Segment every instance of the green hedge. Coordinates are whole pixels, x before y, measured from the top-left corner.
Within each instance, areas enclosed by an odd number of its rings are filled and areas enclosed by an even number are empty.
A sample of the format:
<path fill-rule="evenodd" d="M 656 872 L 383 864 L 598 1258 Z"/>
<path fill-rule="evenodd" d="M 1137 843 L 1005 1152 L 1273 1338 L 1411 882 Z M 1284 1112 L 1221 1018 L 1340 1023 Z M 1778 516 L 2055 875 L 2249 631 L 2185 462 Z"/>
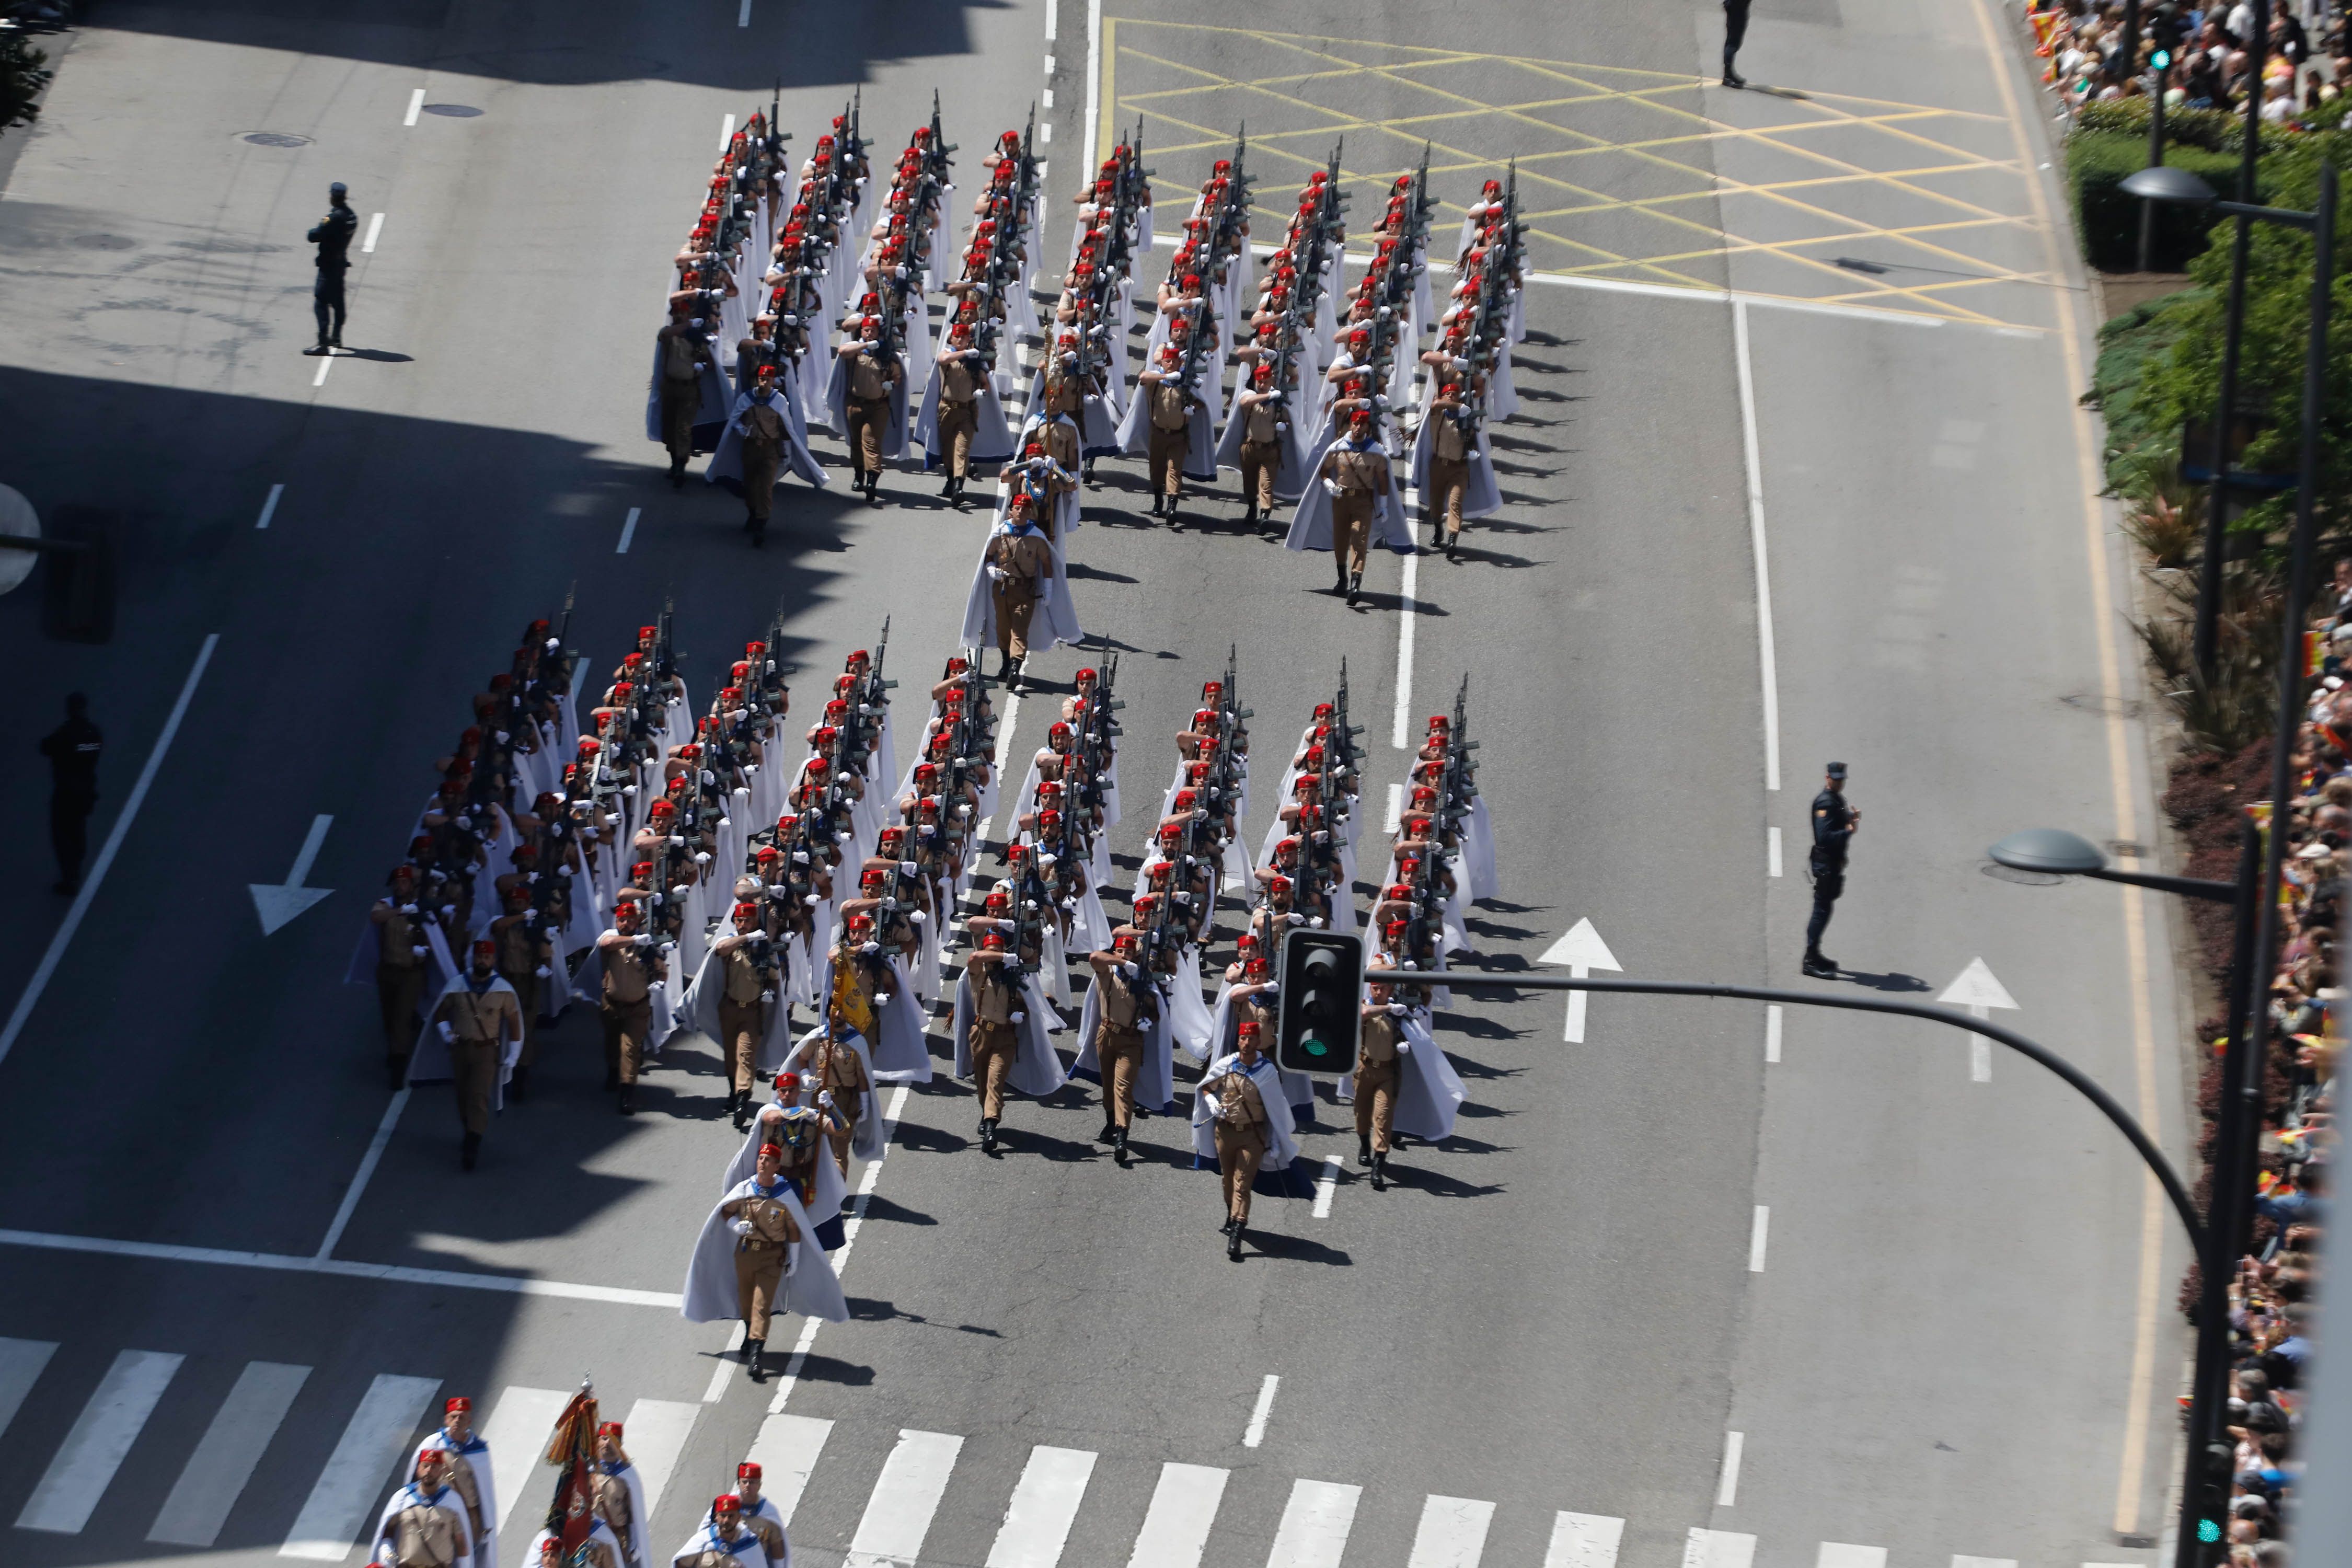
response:
<path fill-rule="evenodd" d="M 2147 164 L 2147 135 L 2117 131 L 2084 130 L 2068 138 L 2066 155 L 2080 239 L 2087 260 L 2101 271 L 2137 271 L 2142 203 L 2120 191 L 2120 181 Z M 2153 270 L 2178 272 L 2204 249 L 2214 218 L 2208 211 L 2164 205 L 2157 210 L 2150 264 Z M 2239 160 L 2236 155 L 2176 143 L 2166 149 L 2166 163 L 2195 173 L 2225 195 L 2234 190 Z M 2263 199 L 2263 183 L 2258 173 L 2257 199 Z"/>

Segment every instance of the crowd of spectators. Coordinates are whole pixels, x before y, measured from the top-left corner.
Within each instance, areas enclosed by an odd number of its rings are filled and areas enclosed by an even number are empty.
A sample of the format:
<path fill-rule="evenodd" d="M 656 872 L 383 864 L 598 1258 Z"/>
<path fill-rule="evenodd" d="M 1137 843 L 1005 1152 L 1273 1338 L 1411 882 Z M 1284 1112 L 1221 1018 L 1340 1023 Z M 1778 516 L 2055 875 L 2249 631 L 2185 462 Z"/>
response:
<path fill-rule="evenodd" d="M 2143 0 L 2133 58 L 2126 58 L 2126 7 L 2117 0 L 2028 0 L 2037 54 L 2045 60 L 2044 77 L 2072 110 L 2087 102 L 2146 97 L 2156 80 L 2152 57 L 2162 48 L 2169 58 L 2161 79 L 2167 110 L 2241 110 L 2255 86 L 2252 51 L 2255 7 L 2246 0 L 2215 0 L 2205 6 Z M 2347 35 L 2345 0 L 2272 0 L 2260 73 L 2263 121 L 2289 128 L 2336 122 L 2348 106 L 2337 102 L 2352 86 L 2352 35 Z"/>

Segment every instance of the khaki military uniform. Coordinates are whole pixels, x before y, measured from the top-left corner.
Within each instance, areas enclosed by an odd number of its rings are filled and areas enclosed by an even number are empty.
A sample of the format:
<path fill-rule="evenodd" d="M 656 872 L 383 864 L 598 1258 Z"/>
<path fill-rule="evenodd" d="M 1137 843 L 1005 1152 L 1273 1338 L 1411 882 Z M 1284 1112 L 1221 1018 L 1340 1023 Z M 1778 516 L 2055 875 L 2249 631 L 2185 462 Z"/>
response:
<path fill-rule="evenodd" d="M 455 1036 L 448 1047 L 458 1108 L 465 1131 L 477 1135 L 486 1132 L 499 1069 L 501 1030 L 520 1036 L 521 1026 L 514 995 L 491 989 L 478 996 L 463 986 L 442 998 L 428 1023 L 428 1027 L 448 1023 Z"/>
<path fill-rule="evenodd" d="M 1264 512 L 1271 512 L 1275 503 L 1275 482 L 1280 468 L 1280 436 L 1276 427 L 1280 412 L 1270 401 L 1252 405 L 1244 414 L 1244 438 L 1238 450 L 1244 499 Z"/>
<path fill-rule="evenodd" d="M 545 961 L 545 946 L 534 927 L 517 917 L 502 917 L 492 923 L 490 934 L 497 944 L 496 969 L 513 989 L 519 1000 L 523 1039 L 518 1065 L 526 1068 L 534 1065 L 538 1049 L 540 979 L 536 971 Z"/>
<path fill-rule="evenodd" d="M 387 919 L 379 926 L 377 979 L 381 1016 L 388 1059 L 406 1058 L 413 1049 L 416 1032 L 416 1017 L 425 977 L 426 954 L 415 951 L 427 945 L 423 920 L 402 915 L 397 905 L 392 905 Z"/>
<path fill-rule="evenodd" d="M 1363 1014 L 1360 1024 L 1359 1054 L 1355 1065 L 1354 1093 L 1355 1121 L 1360 1139 L 1369 1140 L 1375 1153 L 1385 1154 L 1390 1149 L 1401 1063 L 1398 1047 L 1403 1034 L 1400 1024 L 1393 1016 L 1383 1012 Z"/>
<path fill-rule="evenodd" d="M 702 1547 L 689 1552 L 676 1558 L 673 1568 L 742 1568 L 741 1560 L 731 1553 L 708 1547 Z M 740 1538 L 748 1542 L 757 1540 L 749 1531 L 745 1531 Z"/>
<path fill-rule="evenodd" d="M 631 1509 L 631 1493 L 625 1482 L 620 1476 L 600 1472 L 594 1479 L 594 1510 L 624 1544 L 625 1555 L 631 1534 L 634 1520 Z"/>
<path fill-rule="evenodd" d="M 976 1089 L 982 1100 L 982 1119 L 992 1121 L 1001 1119 L 1005 1084 L 1017 1054 L 1017 1028 L 1011 1016 L 1023 1002 L 1021 992 L 1003 973 L 1003 954 L 979 953 L 967 960 L 967 972 L 972 991 L 973 1015 L 970 1042 L 970 1059 Z"/>
<path fill-rule="evenodd" d="M 750 1233 L 739 1237 L 734 1258 L 739 1297 L 739 1314 L 748 1322 L 747 1338 L 766 1341 L 787 1261 L 786 1244 L 803 1239 L 797 1224 L 781 1197 L 753 1196 L 737 1200 L 728 1206 L 751 1226 Z"/>
<path fill-rule="evenodd" d="M 1469 471 L 1469 450 L 1451 410 L 1438 410 L 1433 416 L 1436 421 L 1428 470 L 1428 484 L 1423 495 L 1424 509 L 1432 521 L 1443 517 L 1445 534 L 1450 538 L 1461 532 Z"/>
<path fill-rule="evenodd" d="M 946 457 L 948 475 L 960 478 L 967 473 L 971 441 L 977 428 L 976 401 L 976 378 L 968 361 L 958 358 L 941 364 L 937 420 L 939 435 Z"/>
<path fill-rule="evenodd" d="M 758 1539 L 764 1552 L 771 1568 L 782 1568 L 787 1541 L 785 1533 L 776 1521 L 763 1514 L 753 1512 L 751 1503 L 746 1499 L 741 1521 L 743 1530 Z"/>
<path fill-rule="evenodd" d="M 1169 498 L 1181 497 L 1183 462 L 1188 451 L 1189 420 L 1185 394 L 1179 381 L 1171 375 L 1150 386 L 1150 426 L 1149 473 L 1151 486 Z"/>
<path fill-rule="evenodd" d="M 742 482 L 747 508 L 751 517 L 764 524 L 772 513 L 772 491 L 780 473 L 789 437 L 780 393 L 765 405 L 754 399 L 742 414 Z"/>
<path fill-rule="evenodd" d="M 810 1098 L 819 1089 L 831 1093 L 833 1103 L 830 1113 L 839 1129 L 827 1128 L 838 1168 L 846 1176 L 850 1149 L 871 1091 L 863 1061 L 853 1047 L 829 1039 L 821 1040 L 802 1064 L 816 1080 Z"/>
<path fill-rule="evenodd" d="M 617 1073 L 620 1083 L 633 1086 L 640 1070 L 651 1023 L 650 989 L 656 976 L 656 963 L 648 949 L 640 948 L 625 936 L 618 944 L 604 949 L 602 1018 L 608 1071 Z"/>
<path fill-rule="evenodd" d="M 1203 1082 L 1199 1089 L 1217 1099 L 1213 1132 L 1229 1216 L 1244 1224 L 1248 1221 L 1254 1181 L 1270 1142 L 1270 1129 L 1262 1096 L 1255 1081 L 1236 1068 L 1216 1079 Z"/>
<path fill-rule="evenodd" d="M 733 1089 L 745 1093 L 754 1087 L 759 1049 L 764 1032 L 762 999 L 766 987 L 756 963 L 752 947 L 747 942 L 731 948 L 721 956 L 724 982 L 718 1006 L 722 1052 L 731 1067 Z"/>
<path fill-rule="evenodd" d="M 993 535 L 988 547 L 988 563 L 1006 574 L 1002 580 L 991 578 L 1000 652 L 1014 659 L 1027 657 L 1028 633 L 1041 591 L 1040 581 L 1050 576 L 1053 561 L 1051 545 L 1042 537 L 1009 533 Z"/>
<path fill-rule="evenodd" d="M 1118 1129 L 1129 1129 L 1132 1120 L 1134 1085 L 1144 1059 L 1149 1001 L 1156 993 L 1139 977 L 1132 982 L 1115 965 L 1107 975 L 1098 976 L 1096 986 L 1099 1020 L 1095 1044 L 1108 1119 Z"/>
<path fill-rule="evenodd" d="M 888 429 L 891 407 L 889 382 L 877 356 L 861 353 L 850 355 L 846 391 L 846 439 L 857 455 L 857 466 L 866 472 L 879 472 L 883 459 L 883 442 Z"/>
<path fill-rule="evenodd" d="M 1379 500 L 1389 491 L 1388 460 L 1376 443 L 1360 451 L 1344 444 L 1330 447 L 1328 458 L 1339 492 L 1331 499 L 1334 561 L 1344 558 L 1348 571 L 1360 573 L 1366 566 L 1371 530 Z"/>
<path fill-rule="evenodd" d="M 658 403 L 662 438 L 674 464 L 682 464 L 693 456 L 693 426 L 702 401 L 698 370 L 703 356 L 701 347 L 684 331 L 676 331 L 663 337 L 662 371 Z"/>
<path fill-rule="evenodd" d="M 390 1542 L 394 1568 L 447 1568 L 471 1547 L 458 1512 L 464 1505 L 453 1491 L 445 1489 L 432 1504 L 411 1500 L 385 1523 L 383 1539 Z"/>

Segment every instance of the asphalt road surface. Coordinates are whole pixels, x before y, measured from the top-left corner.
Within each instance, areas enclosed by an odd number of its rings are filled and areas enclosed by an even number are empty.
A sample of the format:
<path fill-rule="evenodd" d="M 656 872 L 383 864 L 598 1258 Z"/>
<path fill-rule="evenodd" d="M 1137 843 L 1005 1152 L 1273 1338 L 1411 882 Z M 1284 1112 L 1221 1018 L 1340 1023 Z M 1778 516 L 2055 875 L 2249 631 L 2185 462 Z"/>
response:
<path fill-rule="evenodd" d="M 572 641 L 604 664 L 667 601 L 696 692 L 782 603 L 804 694 L 890 618 L 893 671 L 927 677 L 951 650 L 984 521 L 895 474 L 879 510 L 801 485 L 782 492 L 768 550 L 750 552 L 726 495 L 669 489 L 641 418 L 657 292 L 722 131 L 775 92 L 803 150 L 854 86 L 885 153 L 940 100 L 965 156 L 1038 104 L 1058 216 L 1088 147 L 1139 123 L 1162 194 L 1181 194 L 1244 123 L 1273 212 L 1340 136 L 1360 192 L 1430 151 L 1448 227 L 1482 177 L 1515 157 L 1535 220 L 1520 416 L 1496 440 L 1507 503 L 1454 562 L 1382 556 L 1356 609 L 1329 595 L 1328 564 L 1244 531 L 1231 479 L 1181 533 L 1154 525 L 1136 464 L 1107 464 L 1071 551 L 1079 612 L 1120 656 L 1127 778 L 1159 779 L 1195 691 L 1235 647 L 1255 729 L 1276 750 L 1348 664 L 1378 814 L 1414 732 L 1465 676 L 1506 892 L 1471 924 L 1485 964 L 1525 968 L 1587 918 L 1628 974 L 1801 985 L 1808 800 L 1834 757 L 1865 816 L 1829 946 L 1853 985 L 1931 1001 L 1980 959 L 2023 1030 L 2067 1053 L 2179 1148 L 2183 1021 L 2164 905 L 2110 887 L 2024 887 L 1979 875 L 1985 843 L 2045 822 L 2147 853 L 2156 830 L 2121 550 L 2091 492 L 2095 434 L 2074 407 L 2094 321 L 2057 210 L 2039 108 L 1996 0 L 1766 0 L 1741 61 L 1758 91 L 1713 86 L 1720 16 L 1700 5 L 1249 5 L 625 4 L 95 5 L 68 39 L 39 128 L 0 139 L 0 476 L 39 506 L 113 512 L 124 566 L 119 635 L 104 647 L 43 641 L 33 588 L 0 603 L 18 695 L 11 815 L 42 821 L 33 738 L 79 688 L 109 735 L 89 895 L 52 900 L 37 826 L 0 934 L 0 1559 L 35 1568 L 155 1559 L 345 1561 L 439 1395 L 469 1393 L 492 1429 L 515 1568 L 547 1490 L 524 1467 L 559 1394 L 590 1375 L 655 1485 L 656 1549 L 681 1541 L 747 1451 L 804 1482 L 791 1524 L 803 1563 L 1797 1568 L 2151 1563 L 2169 1474 L 2180 1243 L 2126 1147 L 2047 1074 L 1936 1026 L 1739 1005 L 1599 997 L 1570 1043 L 1557 994 L 1465 1000 L 1438 1032 L 1472 1093 L 1455 1138 L 1403 1153 L 1383 1194 L 1346 1164 L 1326 1199 L 1259 1200 L 1260 1244 L 1229 1265 L 1180 1124 L 1141 1123 L 1133 1169 L 1110 1164 L 1089 1089 L 1014 1107 L 992 1161 L 952 1079 L 905 1094 L 844 1273 L 855 1319 L 813 1335 L 796 1379 L 759 1388 L 674 1306 L 688 1243 L 733 1148 L 714 1048 L 680 1038 L 625 1121 L 601 1092 L 596 1020 L 575 1007 L 467 1176 L 444 1091 L 386 1107 L 373 995 L 341 982 L 366 908 L 474 691 L 523 624 L 576 594 Z M 308 227 L 337 178 L 363 218 L 346 357 L 310 360 Z M 247 885 L 281 883 L 320 816 L 315 907 L 265 936 Z M 1013 721 L 1019 757 L 1079 658 L 1056 650 Z M 1353 1145 L 1327 1101 L 1300 1176 Z"/>

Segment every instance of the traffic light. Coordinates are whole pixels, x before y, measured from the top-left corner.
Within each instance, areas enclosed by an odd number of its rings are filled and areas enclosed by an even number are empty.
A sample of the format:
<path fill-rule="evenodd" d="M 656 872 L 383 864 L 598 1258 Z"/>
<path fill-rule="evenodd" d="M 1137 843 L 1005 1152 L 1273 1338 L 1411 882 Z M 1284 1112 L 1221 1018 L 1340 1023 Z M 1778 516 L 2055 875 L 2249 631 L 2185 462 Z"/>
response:
<path fill-rule="evenodd" d="M 1279 975 L 1278 1034 L 1274 1058 L 1279 1068 L 1300 1073 L 1339 1075 L 1351 1070 L 1358 1034 L 1365 959 L 1362 943 L 1355 934 L 1295 928 L 1286 934 Z"/>
<path fill-rule="evenodd" d="M 2172 60 L 2171 53 L 2168 48 L 2158 47 L 2151 55 L 2151 63 L 2153 69 L 2159 73 L 2168 69 Z"/>
<path fill-rule="evenodd" d="M 2217 1441 L 2207 1444 L 2205 1462 L 2194 1500 L 2195 1532 L 2197 1541 L 2205 1547 L 2218 1547 L 2223 1541 L 2234 1459 L 2234 1447 L 2231 1443 Z M 2200 1561 L 2210 1562 L 2217 1560 L 2221 1553 L 2209 1552 L 2200 1554 Z"/>

